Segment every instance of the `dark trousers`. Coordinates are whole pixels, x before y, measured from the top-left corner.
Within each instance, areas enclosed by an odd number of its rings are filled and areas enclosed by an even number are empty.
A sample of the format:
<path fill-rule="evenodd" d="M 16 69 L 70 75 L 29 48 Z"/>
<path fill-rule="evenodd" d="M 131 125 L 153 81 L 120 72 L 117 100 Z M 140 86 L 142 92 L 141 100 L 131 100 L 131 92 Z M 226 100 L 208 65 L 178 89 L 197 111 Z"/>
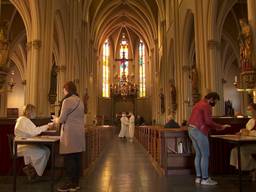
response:
<path fill-rule="evenodd" d="M 83 153 L 74 153 L 70 154 L 65 154 L 64 157 L 64 164 L 66 172 L 66 176 L 68 177 L 69 181 L 75 184 L 79 184 L 79 181 L 81 169 L 81 154 Z"/>

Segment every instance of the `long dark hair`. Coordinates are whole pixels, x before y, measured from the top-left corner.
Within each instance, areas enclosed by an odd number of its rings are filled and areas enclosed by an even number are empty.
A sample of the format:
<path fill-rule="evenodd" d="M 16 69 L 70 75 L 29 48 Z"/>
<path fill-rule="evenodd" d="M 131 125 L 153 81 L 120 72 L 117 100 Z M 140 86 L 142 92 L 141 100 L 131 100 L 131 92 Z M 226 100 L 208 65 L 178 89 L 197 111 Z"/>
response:
<path fill-rule="evenodd" d="M 59 116 L 62 108 L 63 101 L 67 98 L 72 97 L 70 96 L 74 95 L 78 96 L 77 89 L 75 83 L 73 81 L 69 81 L 65 83 L 63 87 L 68 93 L 68 94 L 64 96 L 60 103 L 60 107 L 59 114 Z"/>

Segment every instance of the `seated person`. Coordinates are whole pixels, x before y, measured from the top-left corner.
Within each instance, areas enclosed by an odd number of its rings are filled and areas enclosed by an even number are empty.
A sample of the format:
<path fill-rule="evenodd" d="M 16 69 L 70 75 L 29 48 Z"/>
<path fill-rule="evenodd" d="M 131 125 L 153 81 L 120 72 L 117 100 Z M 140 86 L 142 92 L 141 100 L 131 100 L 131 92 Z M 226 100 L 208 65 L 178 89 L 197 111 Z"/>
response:
<path fill-rule="evenodd" d="M 164 128 L 180 128 L 179 124 L 175 121 L 172 115 L 168 115 L 167 120 L 167 122 L 164 126 Z"/>
<path fill-rule="evenodd" d="M 256 161 L 252 156 L 252 154 L 256 154 L 256 145 L 244 145 L 240 147 L 241 161 L 241 170 L 246 171 L 251 171 L 252 181 L 255 181 L 256 179 Z M 245 129 L 241 129 L 239 133 L 238 134 L 246 136 L 248 135 L 252 136 L 256 136 L 256 104 L 250 104 L 247 108 L 248 117 L 249 115 L 251 118 L 247 123 Z M 231 152 L 230 159 L 230 165 L 234 166 L 238 169 L 237 149 L 238 148 L 233 148 Z"/>
<path fill-rule="evenodd" d="M 24 161 L 26 166 L 22 169 L 28 177 L 30 181 L 36 177 L 36 175 L 41 176 L 42 176 L 48 161 L 50 155 L 50 151 L 46 146 L 42 145 L 18 145 L 17 148 L 17 152 L 18 156 L 24 156 Z M 35 106 L 30 104 L 27 104 L 24 109 L 23 111 L 23 115 L 18 118 L 16 122 L 14 133 L 15 133 L 15 136 L 27 138 L 36 136 L 47 130 L 49 127 L 53 126 L 53 123 L 49 123 L 48 125 L 45 125 L 37 127 L 30 119 L 34 119 L 36 115 L 35 110 Z"/>
<path fill-rule="evenodd" d="M 145 124 L 145 121 L 143 117 L 139 115 L 136 116 L 135 125 L 140 126 Z"/>
<path fill-rule="evenodd" d="M 188 124 L 187 120 L 183 120 L 181 124 L 182 127 L 188 126 Z"/>

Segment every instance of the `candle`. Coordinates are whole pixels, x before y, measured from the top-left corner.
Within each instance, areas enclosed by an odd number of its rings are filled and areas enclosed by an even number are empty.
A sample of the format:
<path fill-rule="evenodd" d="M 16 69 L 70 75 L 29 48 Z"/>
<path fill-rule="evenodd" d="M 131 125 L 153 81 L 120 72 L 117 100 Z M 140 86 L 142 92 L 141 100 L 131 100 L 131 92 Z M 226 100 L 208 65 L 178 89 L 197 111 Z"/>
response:
<path fill-rule="evenodd" d="M 235 82 L 237 82 L 237 76 L 235 76 Z"/>

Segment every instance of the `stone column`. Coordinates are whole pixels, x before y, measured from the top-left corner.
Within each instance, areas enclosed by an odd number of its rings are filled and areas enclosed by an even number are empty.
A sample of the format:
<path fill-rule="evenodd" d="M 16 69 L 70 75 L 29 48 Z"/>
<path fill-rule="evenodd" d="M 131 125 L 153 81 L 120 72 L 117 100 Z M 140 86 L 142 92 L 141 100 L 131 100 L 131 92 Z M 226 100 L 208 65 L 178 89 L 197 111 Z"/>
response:
<path fill-rule="evenodd" d="M 38 83 L 38 72 L 39 74 L 38 67 L 39 63 L 38 61 L 39 57 L 39 53 L 41 46 L 41 41 L 39 40 L 33 40 L 35 41 L 28 42 L 27 45 L 27 54 L 28 58 L 27 63 L 26 77 L 25 94 L 25 104 L 29 104 L 27 103 L 33 104 L 37 106 L 38 91 L 37 87 Z"/>
<path fill-rule="evenodd" d="M 96 74 L 97 66 L 97 50 L 98 49 L 94 48 L 94 44 L 93 40 L 90 40 L 89 47 L 91 47 L 91 49 L 89 49 L 89 63 L 88 72 L 89 76 L 88 89 L 89 98 L 88 107 L 88 119 L 87 119 L 89 123 L 92 123 L 93 119 L 94 119 L 97 112 L 97 102 L 98 94 L 97 96 L 98 90 L 97 92 L 98 86 L 94 86 L 97 85 L 97 75 L 99 74 Z"/>
<path fill-rule="evenodd" d="M 184 87 L 184 74 L 182 70 L 182 65 L 181 63 L 183 55 L 182 52 L 183 54 L 181 43 L 181 34 L 183 34 L 183 32 L 181 30 L 180 22 L 179 3 L 177 0 L 175 0 L 173 6 L 174 26 L 174 74 L 176 80 L 175 85 L 176 83 L 177 95 L 177 103 L 176 120 L 179 122 L 183 121 L 182 120 L 186 115 L 186 107 L 184 104 L 184 94 L 185 94 L 182 90 Z"/>
<path fill-rule="evenodd" d="M 168 113 L 168 104 L 167 106 L 168 100 L 168 86 L 167 88 L 168 83 L 167 76 L 170 75 L 166 73 L 168 73 L 167 68 L 168 63 L 167 62 L 167 44 L 166 39 L 167 41 L 166 34 L 166 20 L 162 21 L 160 25 L 161 25 L 160 29 L 161 29 L 160 33 L 162 34 L 161 37 L 162 37 L 161 42 L 162 42 L 161 49 L 161 53 L 162 57 L 161 62 L 160 64 L 163 66 L 160 66 L 160 77 L 159 77 L 161 82 L 160 84 L 160 88 L 163 88 L 164 98 L 165 102 L 164 103 L 165 112 L 164 113 L 160 113 L 160 123 L 163 124 L 165 123 L 165 120 Z M 161 108 L 161 106 L 159 107 Z M 161 109 L 159 110 L 161 111 Z"/>
<path fill-rule="evenodd" d="M 203 97 L 207 91 L 207 89 L 211 89 L 211 78 L 209 75 L 209 71 L 210 69 L 208 64 L 207 53 L 207 40 L 206 36 L 207 36 L 206 22 L 205 18 L 206 18 L 203 5 L 206 3 L 202 2 L 206 0 L 197 0 L 195 4 L 195 21 L 194 19 L 195 25 L 195 39 L 196 59 L 196 68 L 198 69 L 200 85 L 200 89 Z"/>
<path fill-rule="evenodd" d="M 152 89 L 152 100 L 153 102 L 152 107 L 153 115 L 153 119 L 157 122 L 155 123 L 160 123 L 160 100 L 159 96 L 160 90 L 159 91 L 160 87 L 159 66 L 159 54 L 158 43 L 158 39 L 155 39 L 154 42 L 154 47 L 152 50 L 152 81 L 153 86 Z"/>
<path fill-rule="evenodd" d="M 214 39 L 210 40 L 208 40 L 207 44 L 208 50 L 209 64 L 208 62 L 209 68 L 209 74 L 212 74 L 207 78 L 210 78 L 210 85 L 211 91 L 216 91 L 220 96 L 220 102 L 218 102 L 216 106 L 213 109 L 213 114 L 216 115 L 223 115 L 224 113 L 224 100 L 222 96 L 223 96 L 223 89 L 222 78 L 224 78 L 220 75 L 223 74 L 222 68 L 220 64 L 221 64 L 220 59 L 220 42 Z"/>

